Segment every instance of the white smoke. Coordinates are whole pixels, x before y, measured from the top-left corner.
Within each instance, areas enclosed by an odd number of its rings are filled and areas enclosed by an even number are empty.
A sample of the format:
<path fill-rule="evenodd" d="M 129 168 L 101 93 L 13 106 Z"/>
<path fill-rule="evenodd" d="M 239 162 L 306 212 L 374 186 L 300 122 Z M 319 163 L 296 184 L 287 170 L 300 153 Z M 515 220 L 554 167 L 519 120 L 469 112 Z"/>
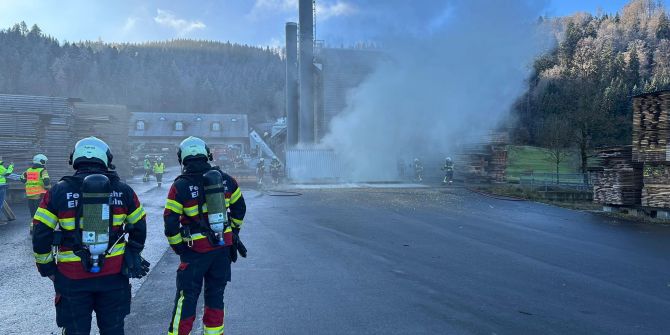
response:
<path fill-rule="evenodd" d="M 335 149 L 337 154 L 349 164 L 352 180 L 390 180 L 397 176 L 397 158 L 430 157 L 441 158 L 454 154 L 455 145 L 484 135 L 506 116 L 513 103 L 523 91 L 531 62 L 542 48 L 538 32 L 537 20 L 544 6 L 535 1 L 520 0 L 512 1 L 458 0 L 429 2 L 438 12 L 423 12 L 421 19 L 414 18 L 404 30 L 398 20 L 393 20 L 393 27 L 388 29 L 382 26 L 371 27 L 370 36 L 380 38 L 390 61 L 383 62 L 373 74 L 357 88 L 351 91 L 347 109 L 332 121 L 324 144 Z M 362 11 L 366 10 L 364 1 L 357 6 Z M 385 22 L 379 18 L 367 22 Z M 379 32 L 386 31 L 392 32 L 385 36 Z M 396 17 L 401 18 L 404 13 L 398 12 Z M 411 1 L 417 6 L 421 2 Z"/>

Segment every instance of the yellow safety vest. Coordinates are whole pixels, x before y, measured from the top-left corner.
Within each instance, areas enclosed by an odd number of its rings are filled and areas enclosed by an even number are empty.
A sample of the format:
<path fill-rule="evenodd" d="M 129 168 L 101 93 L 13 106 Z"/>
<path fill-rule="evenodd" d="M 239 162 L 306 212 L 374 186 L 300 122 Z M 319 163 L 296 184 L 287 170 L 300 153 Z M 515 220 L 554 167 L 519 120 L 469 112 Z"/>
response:
<path fill-rule="evenodd" d="M 26 183 L 25 185 L 26 195 L 29 198 L 37 198 L 42 195 L 46 193 L 46 189 L 44 183 L 44 179 L 49 177 L 47 171 L 43 168 L 30 168 L 25 171 Z"/>
<path fill-rule="evenodd" d="M 164 163 L 155 163 L 153 168 L 153 172 L 155 173 L 159 173 L 160 174 L 164 173 L 165 166 Z"/>
<path fill-rule="evenodd" d="M 4 185 L 7 183 L 6 180 L 5 175 L 11 174 L 13 172 L 13 168 L 14 166 L 10 164 L 7 169 L 3 166 L 4 162 L 1 162 L 0 160 L 0 185 Z"/>

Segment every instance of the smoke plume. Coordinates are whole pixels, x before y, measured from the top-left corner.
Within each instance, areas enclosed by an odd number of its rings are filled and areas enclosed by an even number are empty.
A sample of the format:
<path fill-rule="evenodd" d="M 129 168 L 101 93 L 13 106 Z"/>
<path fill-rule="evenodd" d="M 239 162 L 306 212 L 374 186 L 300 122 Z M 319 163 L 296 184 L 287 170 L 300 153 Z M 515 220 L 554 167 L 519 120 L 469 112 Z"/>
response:
<path fill-rule="evenodd" d="M 360 28 L 358 38 L 374 38 L 381 43 L 388 60 L 381 62 L 375 72 L 358 87 L 351 91 L 345 111 L 334 119 L 324 140 L 349 166 L 352 180 L 390 180 L 396 178 L 398 158 L 403 158 L 406 162 L 415 157 L 438 159 L 454 155 L 455 146 L 481 137 L 505 117 L 514 101 L 523 91 L 531 62 L 541 49 L 537 20 L 544 7 L 540 2 L 523 0 L 511 1 L 461 0 L 447 1 L 368 1 L 356 2 L 358 12 L 370 14 L 351 18 L 350 27 Z"/>

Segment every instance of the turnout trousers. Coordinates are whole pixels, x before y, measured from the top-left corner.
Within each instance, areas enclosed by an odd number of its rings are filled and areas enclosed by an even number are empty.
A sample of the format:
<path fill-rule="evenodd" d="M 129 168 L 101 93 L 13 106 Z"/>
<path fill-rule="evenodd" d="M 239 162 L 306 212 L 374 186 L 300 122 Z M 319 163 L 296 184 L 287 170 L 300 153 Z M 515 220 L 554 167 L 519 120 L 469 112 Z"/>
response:
<path fill-rule="evenodd" d="M 187 335 L 191 333 L 196 315 L 196 304 L 204 282 L 204 309 L 203 322 L 205 335 L 220 335 L 224 333 L 224 293 L 227 282 L 231 280 L 231 273 L 230 246 L 204 253 L 197 253 L 190 250 L 180 256 L 181 263 L 177 271 L 177 277 L 176 281 L 177 289 L 174 308 L 168 334 L 173 335 Z"/>
<path fill-rule="evenodd" d="M 57 325 L 63 329 L 63 334 L 70 335 L 89 335 L 91 330 L 92 312 L 96 312 L 97 324 L 101 335 L 124 335 L 124 318 L 130 313 L 131 299 L 131 287 L 127 278 L 120 274 L 97 278 L 73 280 L 57 273 L 54 282 L 56 293 L 55 304 Z"/>

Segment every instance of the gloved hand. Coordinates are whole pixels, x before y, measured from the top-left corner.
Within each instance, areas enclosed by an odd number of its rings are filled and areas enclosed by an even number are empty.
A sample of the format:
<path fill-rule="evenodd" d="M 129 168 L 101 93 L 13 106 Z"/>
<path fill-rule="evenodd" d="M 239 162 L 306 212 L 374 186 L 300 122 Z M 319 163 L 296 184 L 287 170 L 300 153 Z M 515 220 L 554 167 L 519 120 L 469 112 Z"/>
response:
<path fill-rule="evenodd" d="M 172 249 L 174 250 L 177 255 L 182 255 L 187 252 L 189 248 L 188 247 L 185 242 L 181 242 L 181 243 L 174 245 L 172 245 Z"/>
<path fill-rule="evenodd" d="M 245 258 L 247 257 L 247 252 L 246 248 L 239 238 L 239 234 L 240 230 L 239 228 L 234 228 L 233 231 L 233 240 L 232 244 L 230 248 L 230 256 L 231 260 L 233 263 L 237 261 L 238 257 L 238 253 L 240 254 L 239 255 Z"/>
<path fill-rule="evenodd" d="M 88 250 L 86 249 L 80 249 L 72 252 L 81 259 L 81 263 L 83 267 L 86 271 L 90 271 L 92 266 L 91 261 L 91 256 Z M 100 258 L 104 260 L 104 257 Z"/>
<path fill-rule="evenodd" d="M 141 257 L 141 252 L 143 245 L 135 242 L 129 241 L 125 249 L 122 269 L 122 273 L 129 278 L 141 278 L 147 275 L 149 271 L 150 263 Z"/>

